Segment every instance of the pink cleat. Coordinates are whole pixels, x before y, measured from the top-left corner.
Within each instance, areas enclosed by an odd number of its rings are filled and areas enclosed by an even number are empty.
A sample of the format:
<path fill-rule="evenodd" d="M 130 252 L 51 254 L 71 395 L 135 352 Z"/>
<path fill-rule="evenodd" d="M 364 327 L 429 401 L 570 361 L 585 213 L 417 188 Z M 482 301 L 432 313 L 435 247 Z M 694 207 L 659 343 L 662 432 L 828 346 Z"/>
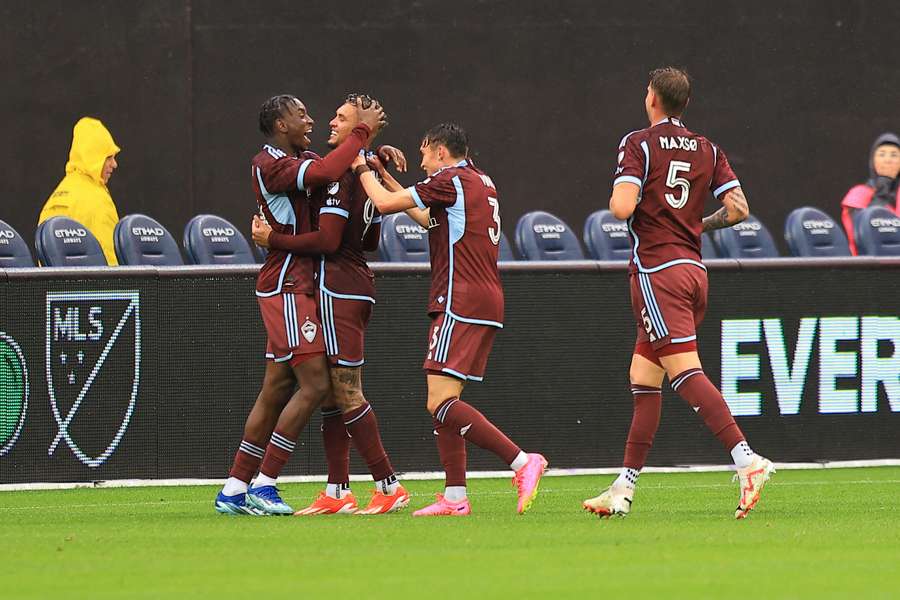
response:
<path fill-rule="evenodd" d="M 540 481 L 548 463 L 543 455 L 535 453 L 529 453 L 527 464 L 517 471 L 513 479 L 513 484 L 518 490 L 518 503 L 517 510 L 519 514 L 524 514 L 531 506 L 537 495 Z"/>
<path fill-rule="evenodd" d="M 418 510 L 413 513 L 413 517 L 424 516 L 464 516 L 471 514 L 471 508 L 467 498 L 458 502 L 452 502 L 446 499 L 441 493 L 436 494 L 437 502 Z"/>

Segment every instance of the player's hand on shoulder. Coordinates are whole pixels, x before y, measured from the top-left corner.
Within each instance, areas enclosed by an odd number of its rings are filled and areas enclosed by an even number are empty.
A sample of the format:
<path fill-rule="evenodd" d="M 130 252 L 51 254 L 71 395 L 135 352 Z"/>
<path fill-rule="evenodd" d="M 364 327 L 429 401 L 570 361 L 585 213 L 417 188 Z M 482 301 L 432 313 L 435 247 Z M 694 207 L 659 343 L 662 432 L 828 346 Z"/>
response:
<path fill-rule="evenodd" d="M 272 231 L 271 227 L 257 215 L 254 215 L 251 225 L 251 232 L 253 241 L 258 245 L 265 248 L 269 248 L 269 237 Z"/>
<path fill-rule="evenodd" d="M 355 169 L 360 166 L 366 165 L 365 150 L 359 152 L 352 162 L 351 165 L 351 169 Z"/>
<path fill-rule="evenodd" d="M 373 164 L 369 164 L 374 168 L 380 172 L 384 169 L 384 165 L 392 163 L 394 164 L 398 172 L 406 172 L 407 168 L 407 161 L 404 153 L 398 148 L 388 145 L 383 145 L 378 148 L 375 156 L 383 163 L 380 170 Z"/>
<path fill-rule="evenodd" d="M 378 102 L 370 102 L 367 107 L 362 98 L 358 98 L 356 104 L 359 118 L 359 122 L 368 126 L 372 132 L 370 139 L 373 138 L 382 129 L 388 124 L 386 114 L 384 110 Z"/>

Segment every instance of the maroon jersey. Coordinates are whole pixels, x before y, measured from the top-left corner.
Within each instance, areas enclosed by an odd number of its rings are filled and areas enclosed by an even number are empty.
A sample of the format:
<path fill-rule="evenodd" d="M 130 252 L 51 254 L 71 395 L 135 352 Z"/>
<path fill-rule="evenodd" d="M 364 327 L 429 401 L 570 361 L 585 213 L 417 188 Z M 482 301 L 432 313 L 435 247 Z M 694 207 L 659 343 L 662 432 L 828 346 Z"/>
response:
<path fill-rule="evenodd" d="M 375 303 L 374 275 L 365 261 L 365 241 L 372 227 L 377 227 L 381 220 L 355 174 L 348 170 L 339 180 L 321 188 L 321 192 L 313 194 L 311 200 L 314 222 L 318 222 L 318 215 L 333 214 L 347 219 L 340 245 L 336 253 L 324 257 L 320 260 L 319 275 L 319 286 L 322 291 L 337 298 L 363 300 Z"/>
<path fill-rule="evenodd" d="M 452 167 L 445 168 L 412 187 L 408 188 L 416 204 L 423 209 L 430 209 L 432 224 L 429 230 L 429 238 L 432 280 L 428 313 L 445 313 L 459 321 L 502 328 L 504 309 L 504 298 L 497 265 L 501 230 L 497 191 L 491 179 L 464 159 Z"/>
<path fill-rule="evenodd" d="M 727 191 L 740 185 L 723 151 L 705 138 L 688 130 L 678 118 L 667 118 L 652 127 L 627 134 L 620 143 L 615 183 L 632 182 L 640 187 L 638 203 L 628 222 L 633 248 L 629 271 L 654 272 L 676 264 L 694 264 L 702 268 L 701 253 L 702 213 L 709 190 L 717 198 Z"/>
<path fill-rule="evenodd" d="M 294 235 L 312 231 L 308 193 L 304 188 L 303 179 L 306 168 L 319 156 L 312 152 L 303 152 L 299 157 L 289 156 L 274 146 L 267 144 L 252 160 L 253 187 L 255 192 L 259 211 L 275 232 Z M 314 258 L 295 255 L 283 250 L 270 249 L 258 276 L 256 291 L 257 296 L 264 297 L 282 293 L 314 294 Z"/>

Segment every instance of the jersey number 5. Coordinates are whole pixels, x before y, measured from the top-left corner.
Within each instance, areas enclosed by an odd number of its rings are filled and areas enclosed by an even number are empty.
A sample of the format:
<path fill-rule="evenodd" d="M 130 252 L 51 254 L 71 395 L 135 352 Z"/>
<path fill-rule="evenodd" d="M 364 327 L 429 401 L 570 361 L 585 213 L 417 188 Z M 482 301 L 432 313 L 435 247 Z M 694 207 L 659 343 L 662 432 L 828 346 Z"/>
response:
<path fill-rule="evenodd" d="M 670 162 L 667 176 L 666 185 L 672 189 L 681 188 L 681 194 L 677 199 L 672 193 L 666 193 L 665 198 L 668 204 L 675 209 L 680 209 L 684 207 L 688 200 L 690 188 L 690 181 L 682 177 L 678 177 L 679 172 L 688 173 L 692 165 L 688 162 L 674 160 Z"/>
<path fill-rule="evenodd" d="M 493 219 L 497 226 L 495 230 L 494 226 L 488 228 L 488 233 L 491 240 L 495 246 L 499 245 L 501 238 L 501 221 L 499 211 L 499 203 L 496 197 L 488 197 L 488 202 L 493 208 Z"/>

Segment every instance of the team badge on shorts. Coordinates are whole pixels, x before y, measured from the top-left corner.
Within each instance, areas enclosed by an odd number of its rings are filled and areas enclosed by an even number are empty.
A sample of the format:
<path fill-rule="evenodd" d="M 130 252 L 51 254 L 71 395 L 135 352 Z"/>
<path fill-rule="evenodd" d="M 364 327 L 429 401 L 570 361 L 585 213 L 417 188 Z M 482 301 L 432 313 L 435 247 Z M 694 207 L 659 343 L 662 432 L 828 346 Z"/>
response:
<path fill-rule="evenodd" d="M 314 341 L 317 331 L 317 326 L 308 319 L 307 319 L 301 328 L 301 332 L 306 340 L 310 343 Z"/>

